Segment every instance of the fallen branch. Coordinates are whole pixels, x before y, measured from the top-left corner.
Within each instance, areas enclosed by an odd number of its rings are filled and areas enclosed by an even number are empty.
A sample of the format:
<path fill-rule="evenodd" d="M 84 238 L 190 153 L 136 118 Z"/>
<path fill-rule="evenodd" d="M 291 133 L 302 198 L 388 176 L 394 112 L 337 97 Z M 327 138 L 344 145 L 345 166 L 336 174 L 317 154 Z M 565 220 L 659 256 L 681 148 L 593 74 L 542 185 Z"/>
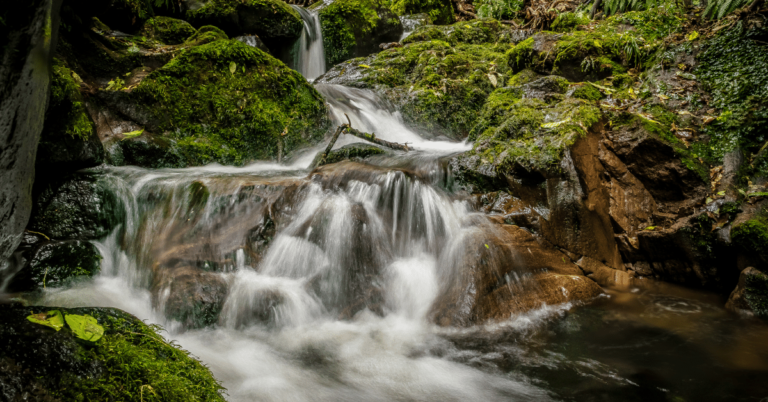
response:
<path fill-rule="evenodd" d="M 347 124 L 343 124 L 339 126 L 332 137 L 332 138 L 325 150 L 319 157 L 316 157 L 312 165 L 313 168 L 324 164 L 328 155 L 331 151 L 341 133 L 350 134 L 365 140 L 388 148 L 407 152 L 410 150 L 406 144 L 401 144 L 387 141 L 375 137 L 375 134 L 364 133 L 351 127 L 351 123 L 349 117 L 345 114 L 347 120 Z"/>

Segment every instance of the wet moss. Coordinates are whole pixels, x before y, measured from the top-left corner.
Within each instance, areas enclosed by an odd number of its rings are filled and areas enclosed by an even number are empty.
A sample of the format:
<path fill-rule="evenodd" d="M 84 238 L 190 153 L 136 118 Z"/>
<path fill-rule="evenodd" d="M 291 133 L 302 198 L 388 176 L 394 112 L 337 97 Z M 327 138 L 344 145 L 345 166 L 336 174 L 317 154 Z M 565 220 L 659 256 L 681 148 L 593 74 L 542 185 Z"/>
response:
<path fill-rule="evenodd" d="M 141 105 L 152 118 L 152 131 L 160 133 L 175 141 L 174 145 L 190 164 L 203 164 L 215 161 L 222 163 L 240 165 L 256 159 L 268 159 L 286 155 L 297 148 L 313 144 L 321 139 L 329 127 L 324 101 L 302 76 L 262 51 L 235 40 L 220 40 L 188 49 L 161 69 L 150 74 L 131 94 L 132 100 Z"/>
<path fill-rule="evenodd" d="M 232 36 L 244 34 L 256 34 L 261 38 L 298 38 L 304 25 L 298 12 L 284 2 L 277 0 L 209 0 L 200 7 L 194 10 L 187 11 L 186 16 L 189 21 L 198 25 L 215 25 L 221 28 Z"/>
<path fill-rule="evenodd" d="M 745 283 L 746 286 L 744 295 L 747 302 L 756 316 L 768 319 L 768 275 L 761 273 L 747 276 Z"/>
<path fill-rule="evenodd" d="M 451 2 L 447 0 L 398 0 L 393 3 L 392 8 L 393 12 L 400 15 L 426 13 L 434 24 L 439 24 L 441 25 L 453 23 L 455 19 L 453 12 L 453 6 Z"/>
<path fill-rule="evenodd" d="M 399 19 L 379 0 L 337 0 L 322 9 L 319 13 L 327 66 L 331 66 L 354 57 L 373 53 L 378 45 L 377 37 L 386 32 L 402 28 Z M 396 40 L 393 36 L 391 39 Z"/>
<path fill-rule="evenodd" d="M 5 308 L 0 317 L 0 341 L 12 348 L 0 352 L 0 356 L 11 360 L 24 369 L 36 374 L 39 384 L 57 399 L 71 401 L 138 401 L 223 401 L 224 389 L 206 367 L 173 342 L 169 343 L 158 334 L 160 327 L 145 324 L 136 318 L 120 310 L 108 308 L 82 308 L 70 309 L 46 307 L 28 307 L 13 306 Z M 78 341 L 72 331 L 66 326 L 58 331 L 27 321 L 25 317 L 30 314 L 48 311 L 56 309 L 65 314 L 91 315 L 104 327 L 104 336 L 93 345 Z"/>
<path fill-rule="evenodd" d="M 551 30 L 558 32 L 567 32 L 572 30 L 578 26 L 583 25 L 588 25 L 591 21 L 589 17 L 586 13 L 580 12 L 566 12 L 558 15 L 555 19 L 551 25 Z"/>
<path fill-rule="evenodd" d="M 217 40 L 225 40 L 229 38 L 225 32 L 217 27 L 209 25 L 201 27 L 192 35 L 185 40 L 185 45 L 190 46 L 197 46 L 213 42 Z"/>
<path fill-rule="evenodd" d="M 146 22 L 141 31 L 142 35 L 153 38 L 163 43 L 171 45 L 181 44 L 193 35 L 198 31 L 188 22 L 168 17 L 160 16 L 156 16 Z"/>
<path fill-rule="evenodd" d="M 575 98 L 592 101 L 596 101 L 602 99 L 603 95 L 598 89 L 591 85 L 582 85 L 573 90 L 572 96 Z"/>
<path fill-rule="evenodd" d="M 50 135 L 50 130 L 59 131 L 58 135 L 65 135 L 85 141 L 94 134 L 95 129 L 86 109 L 79 88 L 79 84 L 75 78 L 74 72 L 65 66 L 61 60 L 55 59 L 52 67 L 51 84 L 51 91 L 47 124 L 49 129 L 45 131 Z"/>
<path fill-rule="evenodd" d="M 749 252 L 754 253 L 768 260 L 768 219 L 764 216 L 751 219 L 733 228 L 731 233 L 731 237 L 734 244 Z"/>

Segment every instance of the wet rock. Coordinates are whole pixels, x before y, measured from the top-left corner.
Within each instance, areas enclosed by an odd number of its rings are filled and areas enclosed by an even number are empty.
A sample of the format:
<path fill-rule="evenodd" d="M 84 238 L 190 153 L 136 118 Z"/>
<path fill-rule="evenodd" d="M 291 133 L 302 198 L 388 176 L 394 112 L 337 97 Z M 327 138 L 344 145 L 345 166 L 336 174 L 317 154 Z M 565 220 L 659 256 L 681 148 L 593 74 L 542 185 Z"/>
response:
<path fill-rule="evenodd" d="M 153 297 L 156 304 L 162 307 L 167 318 L 180 322 L 185 329 L 197 329 L 212 325 L 217 322 L 228 293 L 228 285 L 222 276 L 216 273 L 206 272 L 194 267 L 179 267 L 171 269 L 160 269 L 156 274 L 153 287 Z"/>
<path fill-rule="evenodd" d="M 740 273 L 738 284 L 731 294 L 725 306 L 728 309 L 743 316 L 749 317 L 754 316 L 768 319 L 768 275 L 752 267 L 748 267 Z"/>
<path fill-rule="evenodd" d="M 601 286 L 623 289 L 625 290 L 637 285 L 641 282 L 635 279 L 633 271 L 625 271 L 609 268 L 600 262 L 589 257 L 581 257 L 576 263 L 589 277 Z"/>
<path fill-rule="evenodd" d="M 303 25 L 300 15 L 285 2 L 273 0 L 249 0 L 245 1 L 227 0 L 203 0 L 201 1 L 188 1 L 188 10 L 185 17 L 192 23 L 197 26 L 211 25 L 219 27 L 232 37 L 241 35 L 256 34 L 268 44 L 287 43 L 299 38 Z"/>
<path fill-rule="evenodd" d="M 49 91 L 50 58 L 56 46 L 61 2 L 35 0 L 22 3 L 5 4 L 3 15 L 4 22 L 0 28 L 0 38 L 4 44 L 0 53 L 0 121 L 0 187 L 0 266 L 4 265 L 6 260 L 18 245 L 32 208 L 31 196 L 34 173 L 34 156 L 43 126 L 46 103 Z"/>
<path fill-rule="evenodd" d="M 189 162 L 184 156 L 178 148 L 175 141 L 153 135 L 145 131 L 139 137 L 126 138 L 120 133 L 105 143 L 110 164 L 117 166 L 124 166 L 129 165 L 146 167 L 151 168 L 178 168 L 187 166 Z"/>
<path fill-rule="evenodd" d="M 680 208 L 686 203 L 679 205 L 681 201 L 689 200 L 695 203 L 704 198 L 706 191 L 706 183 L 698 174 L 684 165 L 677 154 L 674 148 L 647 129 L 638 118 L 633 120 L 630 124 L 616 128 L 607 135 L 606 147 L 611 150 L 626 164 L 627 168 L 644 186 L 653 196 L 657 202 L 665 203 L 669 202 Z"/>
<path fill-rule="evenodd" d="M 102 259 L 99 251 L 92 243 L 85 241 L 73 240 L 69 241 L 44 241 L 37 243 L 22 243 L 18 251 L 22 252 L 26 263 L 13 278 L 8 287 L 15 291 L 29 291 L 41 288 L 61 287 L 79 279 L 89 278 L 99 273 Z"/>
<path fill-rule="evenodd" d="M 30 220 L 28 228 L 34 231 L 43 233 L 54 239 L 76 239 L 81 240 L 98 239 L 107 235 L 125 219 L 125 208 L 122 202 L 114 192 L 106 185 L 100 181 L 97 175 L 90 173 L 76 173 L 52 182 L 45 186 L 35 200 L 34 212 Z"/>
<path fill-rule="evenodd" d="M 322 32 L 326 63 L 328 68 L 346 60 L 357 57 L 363 57 L 379 51 L 378 46 L 381 43 L 398 41 L 403 32 L 402 24 L 395 14 L 383 3 L 378 0 L 338 0 L 328 4 L 323 4 L 319 10 L 319 16 Z"/>
<path fill-rule="evenodd" d="M 550 245 L 540 242 L 528 231 L 512 225 L 502 225 L 491 231 L 477 233 L 470 238 L 460 240 L 462 245 L 457 247 L 460 253 L 457 264 L 441 285 L 442 290 L 432 309 L 431 318 L 440 325 L 465 326 L 474 325 L 490 320 L 505 320 L 516 314 L 540 307 L 544 304 L 557 304 L 572 301 L 587 301 L 603 292 L 596 283 L 583 275 L 581 270 L 564 254 L 557 251 Z"/>
<path fill-rule="evenodd" d="M 198 31 L 189 23 L 185 21 L 163 16 L 155 16 L 144 23 L 140 33 L 148 37 L 153 38 L 163 43 L 170 45 L 175 45 L 183 43 Z"/>
<path fill-rule="evenodd" d="M 85 19 L 94 16 L 113 29 L 127 33 L 133 33 L 139 30 L 144 22 L 153 14 L 151 4 L 146 2 L 133 0 L 71 0 L 67 5 L 73 9 L 76 13 Z"/>
<path fill-rule="evenodd" d="M 0 391 L 4 400 L 38 400 L 42 401 L 101 400 L 107 395 L 140 395 L 144 384 L 161 383 L 166 384 L 154 390 L 159 398 L 165 400 L 171 399 L 224 401 L 220 393 L 221 387 L 207 368 L 179 348 L 168 343 L 150 327 L 137 318 L 120 310 L 111 308 L 59 308 L 47 306 L 26 306 L 11 304 L 0 307 L 0 341 L 4 346 L 0 351 Z M 87 344 L 79 340 L 67 325 L 59 331 L 29 321 L 26 317 L 33 313 L 46 312 L 57 309 L 64 314 L 91 315 L 104 329 L 104 337 L 95 344 Z"/>

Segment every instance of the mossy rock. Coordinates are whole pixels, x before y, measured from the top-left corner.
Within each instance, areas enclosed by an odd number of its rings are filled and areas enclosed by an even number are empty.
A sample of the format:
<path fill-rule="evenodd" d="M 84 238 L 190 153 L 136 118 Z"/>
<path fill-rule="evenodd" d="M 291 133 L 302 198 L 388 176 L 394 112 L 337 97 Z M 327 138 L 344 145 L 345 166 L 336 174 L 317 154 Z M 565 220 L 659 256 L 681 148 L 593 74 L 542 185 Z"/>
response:
<path fill-rule="evenodd" d="M 742 223 L 732 229 L 731 236 L 732 242 L 746 251 L 760 256 L 764 262 L 768 263 L 768 219 L 762 216 L 760 216 Z"/>
<path fill-rule="evenodd" d="M 259 159 L 276 159 L 281 153 L 286 156 L 298 148 L 315 144 L 322 139 L 330 125 L 324 100 L 302 76 L 266 53 L 236 40 L 218 40 L 207 44 L 187 49 L 162 68 L 151 73 L 130 93 L 118 93 L 104 99 L 115 109 L 133 111 L 136 122 L 146 127 L 146 131 L 154 134 L 153 139 L 143 145 L 133 140 L 137 147 L 165 141 L 171 154 L 166 159 L 173 165 L 199 165 L 216 162 L 238 166 Z M 125 146 L 121 144 L 123 157 L 128 157 Z M 140 156 L 140 152 L 133 152 L 133 156 Z M 155 147 L 159 152 L 163 147 Z"/>
<path fill-rule="evenodd" d="M 36 171 L 38 176 L 49 176 L 72 172 L 80 169 L 100 165 L 104 160 L 104 150 L 96 133 L 94 125 L 86 109 L 84 101 L 79 89 L 79 77 L 56 58 L 53 65 L 51 79 L 51 93 L 44 126 L 38 146 L 36 161 Z"/>
<path fill-rule="evenodd" d="M 125 207 L 122 201 L 111 189 L 108 185 L 100 180 L 98 175 L 91 173 L 76 173 L 53 181 L 47 184 L 36 197 L 31 218 L 28 226 L 30 230 L 42 233 L 51 238 L 60 239 L 92 240 L 101 238 L 109 234 L 116 226 L 125 220 Z"/>
<path fill-rule="evenodd" d="M 399 15 L 424 13 L 428 15 L 432 23 L 440 25 L 450 24 L 455 21 L 452 2 L 447 0 L 398 0 L 393 3 L 392 7 L 392 11 Z"/>
<path fill-rule="evenodd" d="M 146 21 L 141 31 L 141 34 L 156 39 L 161 42 L 170 45 L 174 45 L 183 43 L 189 38 L 198 32 L 192 25 L 185 21 L 163 16 L 157 16 L 147 21 Z"/>
<path fill-rule="evenodd" d="M 584 13 L 565 12 L 558 15 L 555 19 L 551 25 L 551 30 L 558 32 L 567 32 L 572 30 L 578 26 L 584 25 L 588 25 L 591 21 L 588 15 Z"/>
<path fill-rule="evenodd" d="M 299 38 L 304 24 L 298 12 L 281 0 L 209 0 L 198 2 L 186 13 L 187 20 L 196 26 L 213 25 L 222 29 L 231 37 L 247 34 L 255 34 L 267 42 L 281 39 L 290 41 Z"/>
<path fill-rule="evenodd" d="M 580 99 L 592 101 L 596 101 L 602 99 L 604 96 L 598 89 L 591 85 L 587 84 L 583 84 L 574 89 L 570 96 Z"/>
<path fill-rule="evenodd" d="M 658 8 L 647 11 L 626 13 L 608 18 L 593 25 L 591 30 L 573 31 L 564 33 L 540 32 L 515 46 L 508 54 L 508 61 L 511 67 L 517 71 L 526 68 L 530 68 L 542 74 L 558 74 L 574 82 L 587 81 L 597 81 L 610 76 L 626 72 L 628 66 L 639 66 L 653 61 L 656 52 L 664 46 L 664 35 L 680 29 L 682 19 L 673 12 L 660 12 Z M 558 20 L 558 26 L 568 26 L 579 21 L 578 17 L 574 16 Z"/>
<path fill-rule="evenodd" d="M 445 41 L 452 45 L 456 45 L 460 43 L 467 44 L 494 44 L 498 43 L 513 44 L 518 42 L 524 39 L 519 32 L 513 31 L 496 20 L 490 19 L 484 19 L 480 20 L 464 21 L 447 26 L 426 25 L 418 27 L 413 33 L 403 40 L 403 44 L 436 40 Z"/>
<path fill-rule="evenodd" d="M 378 47 L 380 43 L 398 41 L 403 31 L 402 25 L 398 17 L 381 0 L 336 0 L 320 10 L 319 14 L 325 53 L 326 65 L 330 67 L 351 58 L 366 56 L 380 50 Z"/>
<path fill-rule="evenodd" d="M 0 377 L 7 386 L 3 388 L 4 395 L 12 400 L 34 393 L 38 399 L 78 401 L 101 400 L 140 400 L 139 396 L 145 401 L 223 401 L 223 388 L 206 367 L 179 347 L 164 340 L 158 333 L 159 327 L 147 325 L 132 315 L 114 308 L 63 308 L 36 306 L 9 305 L 0 310 L 0 340 L 5 346 L 0 352 L 0 363 L 8 370 L 2 370 Z M 60 331 L 28 321 L 27 315 L 57 310 L 65 315 L 87 315 L 95 318 L 105 334 L 93 344 L 79 340 L 73 331 L 66 325 Z"/>
<path fill-rule="evenodd" d="M 10 287 L 16 291 L 22 290 L 26 291 L 38 289 L 64 286 L 79 279 L 89 278 L 100 272 L 102 258 L 97 248 L 91 242 L 74 240 L 72 241 L 47 241 L 36 245 L 26 254 L 29 259 L 26 264 L 13 279 Z"/>

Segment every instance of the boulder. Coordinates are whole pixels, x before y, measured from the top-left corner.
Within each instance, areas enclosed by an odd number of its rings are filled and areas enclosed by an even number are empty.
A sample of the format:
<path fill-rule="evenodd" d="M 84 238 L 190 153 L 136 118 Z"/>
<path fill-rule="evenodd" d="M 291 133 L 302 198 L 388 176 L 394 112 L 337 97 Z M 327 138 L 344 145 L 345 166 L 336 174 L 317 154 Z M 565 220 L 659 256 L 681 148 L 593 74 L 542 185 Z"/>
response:
<path fill-rule="evenodd" d="M 103 90 L 98 93 L 99 99 L 106 108 L 126 117 L 140 128 L 135 132 L 116 134 L 113 140 L 122 140 L 109 146 L 111 155 L 117 153 L 113 146 L 120 147 L 124 163 L 141 163 L 142 148 L 151 149 L 154 154 L 168 155 L 162 159 L 173 165 L 201 165 L 213 162 L 234 165 L 242 165 L 257 159 L 280 159 L 289 155 L 296 149 L 317 143 L 322 139 L 330 124 L 325 103 L 315 89 L 299 74 L 262 51 L 236 40 L 217 40 L 210 43 L 185 49 L 176 58 L 161 69 L 152 71 L 131 91 Z M 144 136 L 141 144 L 134 143 L 137 135 Z M 131 152 L 130 147 L 138 147 L 138 152 Z"/>
<path fill-rule="evenodd" d="M 505 320 L 514 315 L 544 306 L 570 302 L 586 302 L 602 293 L 600 287 L 593 281 L 585 276 L 567 255 L 556 250 L 550 245 L 535 238 L 530 232 L 513 225 L 500 225 L 470 234 L 467 238 L 459 239 L 460 244 L 455 245 L 457 254 L 450 255 L 450 259 L 457 257 L 454 263 L 440 261 L 449 274 L 443 277 L 439 295 L 432 308 L 431 318 L 438 324 L 444 326 L 471 326 L 490 320 Z"/>
<path fill-rule="evenodd" d="M 329 4 L 320 6 L 319 15 L 323 39 L 326 63 L 328 68 L 346 60 L 357 57 L 362 57 L 379 51 L 378 47 L 380 43 L 399 41 L 403 31 L 402 24 L 395 14 L 380 0 L 335 0 Z"/>
<path fill-rule="evenodd" d="M 731 294 L 725 306 L 728 309 L 740 315 L 749 317 L 753 316 L 768 319 L 768 275 L 752 267 L 748 267 L 740 273 L 738 284 Z"/>
<path fill-rule="evenodd" d="M 256 33 L 270 48 L 281 43 L 288 44 L 299 38 L 303 27 L 303 22 L 298 12 L 282 1 L 276 0 L 187 0 L 186 19 L 196 26 L 213 25 L 222 29 L 231 37 Z"/>
<path fill-rule="evenodd" d="M 144 36 L 152 38 L 169 45 L 175 45 L 183 43 L 192 36 L 198 32 L 189 22 L 164 16 L 155 16 L 145 22 L 140 32 Z"/>
<path fill-rule="evenodd" d="M 0 341 L 4 346 L 0 351 L 0 389 L 5 400 L 66 401 L 115 399 L 129 400 L 147 390 L 146 384 L 163 384 L 163 387 L 152 387 L 158 400 L 201 400 L 223 402 L 223 389 L 207 367 L 174 344 L 168 342 L 152 327 L 126 312 L 112 308 L 62 308 L 46 306 L 24 306 L 17 303 L 0 307 Z M 78 338 L 75 332 L 67 325 L 59 330 L 32 322 L 26 317 L 44 312 L 57 311 L 64 315 L 90 316 L 104 329 L 104 335 L 95 343 Z"/>
<path fill-rule="evenodd" d="M 69 284 L 75 280 L 92 277 L 100 271 L 102 258 L 97 248 L 90 242 L 77 240 L 63 241 L 52 241 L 36 239 L 32 242 L 23 241 L 18 250 L 24 257 L 25 263 L 17 274 L 13 278 L 8 287 L 14 291 L 30 291 L 42 288 L 60 287 Z M 28 234 L 25 238 L 34 236 Z"/>
<path fill-rule="evenodd" d="M 84 99 L 80 92 L 80 79 L 78 75 L 64 65 L 62 61 L 56 59 L 53 69 L 51 88 L 51 95 L 44 125 L 37 153 L 36 168 L 38 175 L 38 185 L 42 182 L 41 178 L 48 178 L 60 176 L 80 169 L 99 165 L 104 162 L 105 153 L 95 129 L 94 124 L 86 108 Z"/>
<path fill-rule="evenodd" d="M 153 287 L 153 298 L 155 305 L 160 307 L 168 319 L 177 321 L 186 329 L 198 329 L 215 324 L 218 320 L 228 292 L 228 284 L 220 274 L 207 272 L 195 267 L 179 267 L 170 269 L 162 269 L 156 272 Z"/>
<path fill-rule="evenodd" d="M 0 267 L 4 267 L 7 259 L 18 245 L 32 208 L 31 195 L 34 176 L 35 153 L 43 126 L 50 81 L 50 62 L 57 40 L 60 1 L 33 0 L 25 2 L 4 5 L 3 15 L 4 21 L 0 29 L 0 41 L 4 44 L 0 53 L 0 115 L 0 183 Z"/>
<path fill-rule="evenodd" d="M 448 0 L 399 0 L 394 2 L 391 7 L 393 12 L 399 15 L 425 13 L 432 23 L 440 25 L 450 24 L 455 21 L 452 2 Z"/>
<path fill-rule="evenodd" d="M 42 233 L 53 239 L 93 240 L 103 238 L 125 219 L 125 207 L 122 201 L 109 186 L 99 180 L 98 175 L 91 173 L 76 173 L 48 183 L 35 198 L 34 212 L 30 220 L 28 228 L 33 231 Z"/>

